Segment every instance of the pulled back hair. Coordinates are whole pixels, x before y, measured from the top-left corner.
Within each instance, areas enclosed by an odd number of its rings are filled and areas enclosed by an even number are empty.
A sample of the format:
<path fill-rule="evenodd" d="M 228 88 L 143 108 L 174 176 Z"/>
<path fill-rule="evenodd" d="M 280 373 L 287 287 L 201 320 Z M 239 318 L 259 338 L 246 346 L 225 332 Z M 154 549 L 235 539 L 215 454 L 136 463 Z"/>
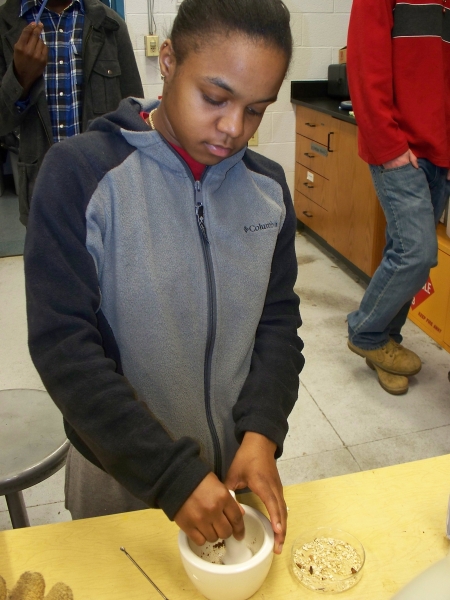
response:
<path fill-rule="evenodd" d="M 288 66 L 291 60 L 293 43 L 290 25 L 290 12 L 281 0 L 183 0 L 175 19 L 170 37 L 178 63 L 181 64 L 191 50 L 197 51 L 214 36 L 221 35 L 227 36 L 232 33 L 240 33 L 257 42 L 262 42 L 276 47 L 285 53 Z"/>

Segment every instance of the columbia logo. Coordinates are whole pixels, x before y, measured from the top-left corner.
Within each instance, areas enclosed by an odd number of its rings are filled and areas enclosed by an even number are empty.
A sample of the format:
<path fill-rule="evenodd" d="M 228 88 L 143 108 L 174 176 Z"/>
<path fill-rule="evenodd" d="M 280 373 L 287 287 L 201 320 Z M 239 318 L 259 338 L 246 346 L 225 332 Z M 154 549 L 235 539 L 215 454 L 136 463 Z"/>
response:
<path fill-rule="evenodd" d="M 254 225 L 248 226 L 250 227 L 244 226 L 244 230 L 246 233 L 251 232 L 256 232 L 261 230 L 270 229 L 277 227 L 278 227 L 278 223 L 276 222 L 270 222 L 270 223 Z"/>

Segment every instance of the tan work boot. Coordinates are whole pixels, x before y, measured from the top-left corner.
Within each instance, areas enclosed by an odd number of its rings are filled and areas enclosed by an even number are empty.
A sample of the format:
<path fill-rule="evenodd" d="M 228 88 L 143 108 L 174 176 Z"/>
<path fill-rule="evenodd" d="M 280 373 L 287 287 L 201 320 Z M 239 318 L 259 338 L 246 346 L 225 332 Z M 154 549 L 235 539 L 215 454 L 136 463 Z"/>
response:
<path fill-rule="evenodd" d="M 396 395 L 400 395 L 405 394 L 408 390 L 409 385 L 409 381 L 407 377 L 399 375 L 395 375 L 387 372 L 373 364 L 370 360 L 366 358 L 366 363 L 371 369 L 376 371 L 380 385 L 384 390 L 391 394 Z"/>
<path fill-rule="evenodd" d="M 410 376 L 414 375 L 420 371 L 422 364 L 420 358 L 413 352 L 403 347 L 392 339 L 382 347 L 375 350 L 365 350 L 356 346 L 348 339 L 348 345 L 349 349 L 360 356 L 368 359 L 374 365 L 389 373 L 396 375 Z"/>

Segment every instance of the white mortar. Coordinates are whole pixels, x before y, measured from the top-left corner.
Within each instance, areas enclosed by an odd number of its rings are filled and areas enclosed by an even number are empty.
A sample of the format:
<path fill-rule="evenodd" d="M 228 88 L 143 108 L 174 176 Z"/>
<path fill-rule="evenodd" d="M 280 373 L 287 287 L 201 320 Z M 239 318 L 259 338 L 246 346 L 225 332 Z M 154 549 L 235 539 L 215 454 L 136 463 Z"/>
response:
<path fill-rule="evenodd" d="M 207 542 L 202 546 L 198 546 L 189 539 L 183 531 L 179 532 L 178 541 L 182 562 L 188 576 L 197 589 L 209 600 L 246 600 L 254 594 L 262 585 L 269 571 L 273 557 L 274 535 L 270 522 L 262 513 L 246 505 L 242 505 L 245 511 L 244 517 L 245 531 L 244 543 L 249 547 L 254 555 L 247 561 L 239 564 L 229 565 L 221 565 L 221 556 L 226 552 L 221 540 L 213 544 Z"/>

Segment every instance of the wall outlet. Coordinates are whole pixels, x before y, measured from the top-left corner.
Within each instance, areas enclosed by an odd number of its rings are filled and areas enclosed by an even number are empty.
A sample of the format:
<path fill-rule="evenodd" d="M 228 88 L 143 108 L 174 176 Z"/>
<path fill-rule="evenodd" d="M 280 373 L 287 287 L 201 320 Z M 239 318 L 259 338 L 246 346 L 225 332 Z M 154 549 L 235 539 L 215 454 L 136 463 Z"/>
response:
<path fill-rule="evenodd" d="M 144 37 L 145 43 L 145 56 L 150 57 L 159 56 L 159 35 L 147 35 Z"/>
<path fill-rule="evenodd" d="M 251 146 L 258 146 L 259 142 L 258 130 L 257 130 L 248 142 L 248 145 Z"/>

